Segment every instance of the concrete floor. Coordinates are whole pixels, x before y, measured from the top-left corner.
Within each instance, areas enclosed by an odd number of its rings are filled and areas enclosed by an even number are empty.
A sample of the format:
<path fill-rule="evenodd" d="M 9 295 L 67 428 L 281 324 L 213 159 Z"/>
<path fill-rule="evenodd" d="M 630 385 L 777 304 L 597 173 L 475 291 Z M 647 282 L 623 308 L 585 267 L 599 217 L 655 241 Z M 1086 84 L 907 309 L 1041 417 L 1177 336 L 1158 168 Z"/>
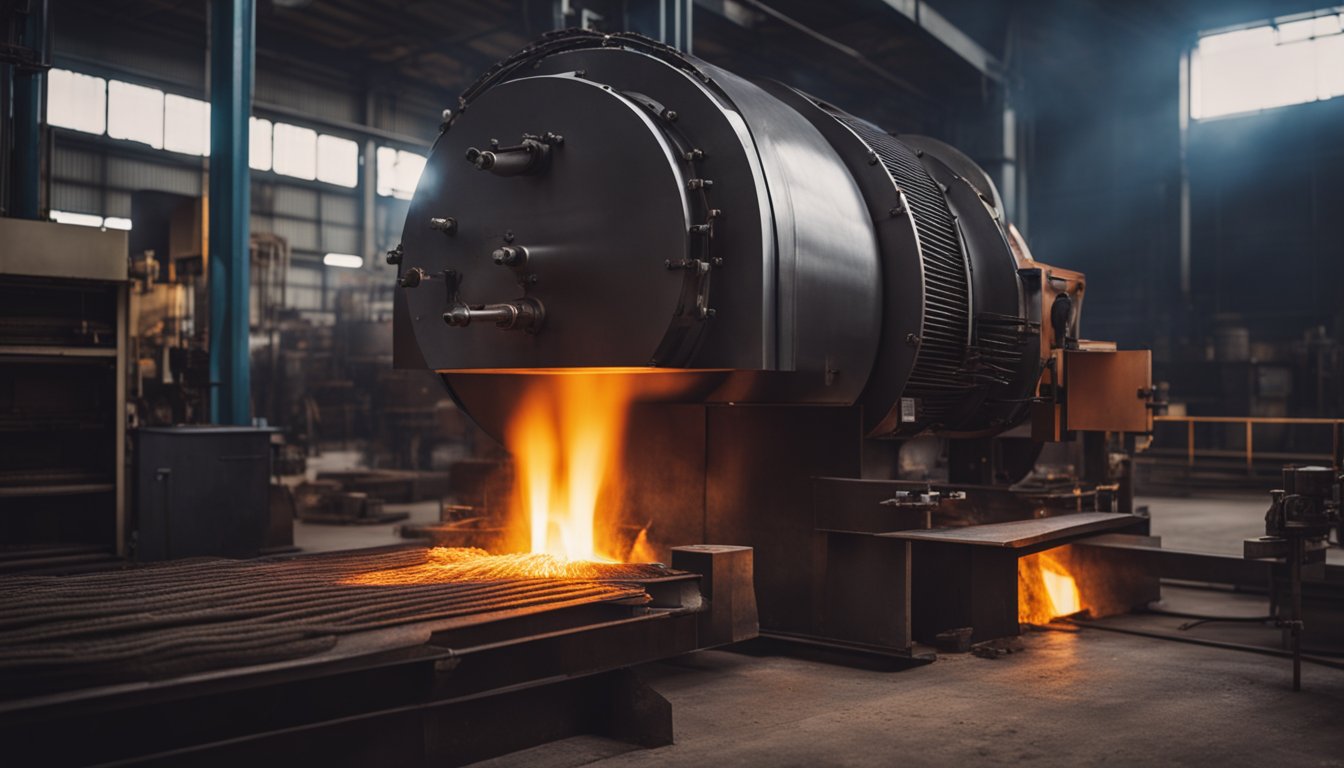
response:
<path fill-rule="evenodd" d="M 1040 632 L 1024 636 L 1022 652 L 995 659 L 946 654 L 932 665 L 897 673 L 864 671 L 786 658 L 757 658 L 713 650 L 644 669 L 645 678 L 674 705 L 675 745 L 646 751 L 596 737 L 575 738 L 489 761 L 494 768 L 567 768 L 571 766 L 932 766 L 1028 764 L 1046 766 L 1106 763 L 1120 765 L 1344 765 L 1344 738 L 1337 716 L 1344 704 L 1344 672 L 1307 666 L 1303 693 L 1291 692 L 1288 664 L 1277 659 L 1085 629 L 1080 633 Z"/>
<path fill-rule="evenodd" d="M 1021 651 L 995 659 L 943 654 L 931 665 L 896 673 L 874 672 L 783 657 L 756 657 L 721 651 L 705 652 L 643 668 L 640 674 L 673 704 L 676 744 L 648 751 L 599 737 L 575 737 L 487 762 L 492 768 L 650 765 L 791 766 L 988 765 L 1026 762 L 1035 765 L 1119 764 L 1222 765 L 1344 765 L 1344 671 L 1306 663 L 1303 670 L 1304 692 L 1291 691 L 1291 663 L 1285 659 L 1090 629 L 1028 633 L 1021 639 Z M 1266 494 L 1246 493 L 1177 498 L 1144 496 L 1136 503 L 1150 507 L 1154 531 L 1168 548 L 1239 555 L 1243 538 L 1262 534 Z M 394 525 L 355 527 L 298 524 L 295 542 L 307 552 L 400 543 Z M 1263 598 L 1166 586 L 1162 608 L 1212 615 L 1258 616 L 1268 611 Z M 1279 631 L 1255 623 L 1214 623 L 1189 630 L 1186 636 L 1272 646 Z M 1177 634 L 1182 619 L 1144 614 L 1104 620 L 1104 625 Z M 435 520 L 438 506 L 432 503 L 404 506 L 416 521 Z"/>

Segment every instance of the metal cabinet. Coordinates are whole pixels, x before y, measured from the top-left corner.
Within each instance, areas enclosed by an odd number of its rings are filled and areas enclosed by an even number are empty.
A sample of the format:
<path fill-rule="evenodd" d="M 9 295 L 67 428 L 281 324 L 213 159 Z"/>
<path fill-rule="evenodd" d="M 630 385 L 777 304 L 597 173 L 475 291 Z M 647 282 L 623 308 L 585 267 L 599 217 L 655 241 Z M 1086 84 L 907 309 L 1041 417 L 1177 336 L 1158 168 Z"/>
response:
<path fill-rule="evenodd" d="M 253 557 L 266 548 L 270 524 L 269 493 L 271 429 L 221 426 L 144 427 L 135 433 L 135 558 L 142 561 L 198 556 Z"/>

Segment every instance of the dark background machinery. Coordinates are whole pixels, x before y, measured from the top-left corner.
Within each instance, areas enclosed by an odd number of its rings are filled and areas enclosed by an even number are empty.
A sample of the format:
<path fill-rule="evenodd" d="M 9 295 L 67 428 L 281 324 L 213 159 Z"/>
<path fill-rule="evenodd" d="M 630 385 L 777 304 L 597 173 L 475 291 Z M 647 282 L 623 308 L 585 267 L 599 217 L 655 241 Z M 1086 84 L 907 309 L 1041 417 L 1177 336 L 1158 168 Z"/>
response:
<path fill-rule="evenodd" d="M 1078 321 L 1086 285 L 1082 274 L 1037 263 L 1005 215 L 991 179 L 958 150 L 928 138 L 896 136 L 786 85 L 747 80 L 642 37 L 573 31 L 551 35 L 492 69 L 449 111 L 410 209 L 402 243 L 387 256 L 399 272 L 394 337 L 397 365 L 438 370 L 466 412 L 497 438 L 531 378 L 562 370 L 629 374 L 640 394 L 627 431 L 625 512 L 652 522 L 654 541 L 727 541 L 755 547 L 762 626 L 778 633 L 822 637 L 906 653 L 910 644 L 910 543 L 895 531 L 1004 521 L 1089 509 L 1104 516 L 1051 523 L 1046 539 L 1056 544 L 1095 528 L 1142 528 L 1123 490 L 1125 462 L 1113 460 L 1150 428 L 1153 402 L 1148 353 L 1080 339 Z M 877 501 L 916 486 L 896 481 L 900 438 L 932 433 L 956 439 L 948 481 L 1000 495 L 971 509 L 876 507 Z M 1005 490 L 1029 470 L 1042 444 L 1086 434 L 1082 480 L 1053 502 Z M 856 606 L 837 599 L 878 578 L 894 586 L 885 604 Z M 1016 631 L 1016 616 L 978 627 L 983 636 Z M 946 612 L 914 632 L 928 636 L 960 618 Z M 1016 427 L 1011 441 L 992 439 Z"/>

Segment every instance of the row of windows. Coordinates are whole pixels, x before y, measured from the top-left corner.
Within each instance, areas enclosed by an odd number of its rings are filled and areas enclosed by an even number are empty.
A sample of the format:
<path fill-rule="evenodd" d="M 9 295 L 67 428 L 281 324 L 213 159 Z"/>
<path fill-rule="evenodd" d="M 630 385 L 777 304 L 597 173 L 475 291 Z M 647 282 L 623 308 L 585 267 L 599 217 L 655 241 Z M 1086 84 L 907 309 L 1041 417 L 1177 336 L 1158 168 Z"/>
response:
<path fill-rule="evenodd" d="M 104 217 L 93 214 L 87 214 L 53 210 L 49 212 L 51 220 L 61 223 L 110 229 L 128 230 L 132 229 L 132 219 L 120 217 Z M 331 252 L 324 254 L 323 265 L 351 269 L 357 269 L 362 267 L 364 263 L 363 257 L 357 255 Z"/>
<path fill-rule="evenodd" d="M 1313 17 L 1298 18 L 1242 29 L 1205 35 L 1200 38 L 1191 56 L 1190 115 L 1196 119 L 1216 117 L 1344 96 L 1344 15 L 1333 10 Z"/>
<path fill-rule="evenodd" d="M 142 143 L 154 148 L 199 156 L 210 155 L 210 105 L 206 101 L 165 93 L 158 89 L 52 68 L 48 78 L 47 123 L 79 131 Z M 357 187 L 360 152 L 357 142 L 299 126 L 252 117 L 250 121 L 249 165 L 252 169 L 352 188 Z M 424 156 L 390 147 L 377 148 L 377 194 L 409 200 L 425 164 Z"/>

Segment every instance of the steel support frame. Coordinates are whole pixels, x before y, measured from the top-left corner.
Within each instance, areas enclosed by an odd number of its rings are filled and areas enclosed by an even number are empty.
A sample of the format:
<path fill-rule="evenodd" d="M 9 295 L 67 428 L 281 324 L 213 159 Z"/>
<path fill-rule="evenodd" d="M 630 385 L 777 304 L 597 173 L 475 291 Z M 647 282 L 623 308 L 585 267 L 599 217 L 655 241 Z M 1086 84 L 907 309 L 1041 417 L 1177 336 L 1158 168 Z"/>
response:
<path fill-rule="evenodd" d="M 425 645 L 317 666 L 282 663 L 247 674 L 201 675 L 191 682 L 115 687 L 103 698 L 66 701 L 57 693 L 51 704 L 0 717 L 0 733 L 19 762 L 40 761 L 54 766 L 123 761 L 143 765 L 236 765 L 293 762 L 303 764 L 437 766 L 466 764 L 582 733 L 596 733 L 650 748 L 672 743 L 671 706 L 630 672 L 628 667 L 698 650 L 698 613 L 673 611 L 634 617 L 614 604 L 598 604 L 448 633 L 434 633 Z M 80 740 L 62 740 L 69 733 L 84 734 Z"/>
<path fill-rule="evenodd" d="M 255 0 L 212 0 L 210 8 L 210 61 L 211 153 L 208 192 L 208 251 L 210 302 L 210 341 L 211 421 L 216 424 L 251 425 L 249 335 L 250 303 L 250 209 L 249 122 L 255 66 Z"/>

